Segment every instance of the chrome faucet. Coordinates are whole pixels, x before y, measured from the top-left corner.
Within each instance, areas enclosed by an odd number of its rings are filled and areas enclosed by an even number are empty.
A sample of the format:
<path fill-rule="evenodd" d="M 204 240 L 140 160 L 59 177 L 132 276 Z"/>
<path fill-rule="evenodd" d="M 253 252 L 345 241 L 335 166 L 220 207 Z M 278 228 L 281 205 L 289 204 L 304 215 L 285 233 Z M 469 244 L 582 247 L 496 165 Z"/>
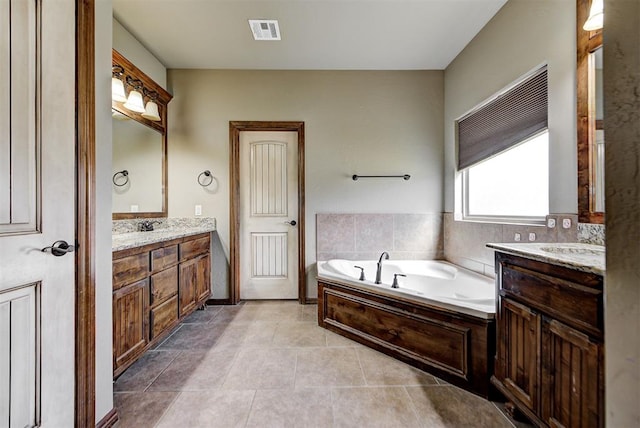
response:
<path fill-rule="evenodd" d="M 376 275 L 375 284 L 381 284 L 382 264 L 382 259 L 387 260 L 389 259 L 389 255 L 387 252 L 383 252 L 381 255 L 377 264 L 377 268 Z"/>

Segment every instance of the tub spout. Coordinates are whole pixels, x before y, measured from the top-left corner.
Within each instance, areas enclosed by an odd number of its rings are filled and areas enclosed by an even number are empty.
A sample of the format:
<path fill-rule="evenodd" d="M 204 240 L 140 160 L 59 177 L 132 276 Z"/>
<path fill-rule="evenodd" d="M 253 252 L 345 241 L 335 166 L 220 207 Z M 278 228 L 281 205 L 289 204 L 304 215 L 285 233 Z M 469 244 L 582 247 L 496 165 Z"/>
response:
<path fill-rule="evenodd" d="M 390 259 L 389 258 L 389 254 L 387 252 L 383 252 L 381 255 L 377 264 L 377 268 L 376 275 L 375 284 L 381 284 L 382 264 L 383 259 L 386 260 Z"/>

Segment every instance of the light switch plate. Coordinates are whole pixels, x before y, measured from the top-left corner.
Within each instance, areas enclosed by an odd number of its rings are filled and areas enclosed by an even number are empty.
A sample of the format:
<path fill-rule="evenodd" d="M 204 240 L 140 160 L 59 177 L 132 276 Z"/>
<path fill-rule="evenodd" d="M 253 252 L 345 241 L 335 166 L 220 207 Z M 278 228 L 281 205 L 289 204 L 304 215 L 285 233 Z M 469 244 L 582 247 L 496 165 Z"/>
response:
<path fill-rule="evenodd" d="M 536 234 L 534 232 L 530 232 L 528 237 L 529 239 L 529 241 L 535 241 L 536 239 Z"/>
<path fill-rule="evenodd" d="M 548 218 L 547 221 L 547 227 L 550 228 L 555 228 L 556 226 L 556 219 L 554 218 Z"/>
<path fill-rule="evenodd" d="M 572 225 L 571 219 L 567 218 L 564 218 L 562 221 L 562 225 L 564 229 L 568 229 L 571 228 L 571 223 Z"/>
<path fill-rule="evenodd" d="M 197 216 L 201 216 L 202 214 L 202 206 L 200 205 L 195 205 L 195 215 Z"/>
<path fill-rule="evenodd" d="M 521 241 L 521 234 L 519 233 L 515 233 L 514 237 L 514 241 L 519 242 Z"/>
<path fill-rule="evenodd" d="M 139 206 L 137 205 L 131 205 L 130 208 L 130 212 L 139 212 Z"/>

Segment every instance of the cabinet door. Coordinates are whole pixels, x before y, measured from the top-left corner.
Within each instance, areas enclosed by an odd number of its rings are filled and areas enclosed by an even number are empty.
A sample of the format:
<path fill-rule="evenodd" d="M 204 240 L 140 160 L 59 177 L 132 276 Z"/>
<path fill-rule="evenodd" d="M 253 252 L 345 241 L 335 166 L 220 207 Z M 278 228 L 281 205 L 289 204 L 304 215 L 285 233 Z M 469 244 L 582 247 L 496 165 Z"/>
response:
<path fill-rule="evenodd" d="M 601 362 L 602 356 L 602 346 L 591 341 L 588 336 L 555 320 L 549 320 L 544 318 L 542 329 L 542 420 L 553 427 L 594 427 L 603 426 L 603 410 L 598 403 L 603 403 L 603 374 Z"/>
<path fill-rule="evenodd" d="M 496 367 L 496 375 L 506 388 L 519 400 L 530 409 L 537 413 L 538 407 L 539 364 L 540 353 L 540 316 L 525 306 L 503 297 L 501 300 L 498 327 L 499 340 L 498 349 L 498 363 Z"/>
<path fill-rule="evenodd" d="M 196 301 L 201 301 L 209 295 L 211 287 L 210 278 L 210 258 L 208 254 L 204 256 L 199 258 L 197 264 L 196 297 Z"/>
<path fill-rule="evenodd" d="M 113 313 L 114 369 L 116 369 L 135 357 L 143 351 L 148 341 L 148 299 L 149 291 L 148 278 L 116 290 L 113 294 Z"/>
<path fill-rule="evenodd" d="M 193 259 L 180 264 L 179 273 L 179 287 L 178 292 L 179 316 L 182 317 L 195 308 L 196 304 L 196 287 L 198 275 L 198 259 Z"/>

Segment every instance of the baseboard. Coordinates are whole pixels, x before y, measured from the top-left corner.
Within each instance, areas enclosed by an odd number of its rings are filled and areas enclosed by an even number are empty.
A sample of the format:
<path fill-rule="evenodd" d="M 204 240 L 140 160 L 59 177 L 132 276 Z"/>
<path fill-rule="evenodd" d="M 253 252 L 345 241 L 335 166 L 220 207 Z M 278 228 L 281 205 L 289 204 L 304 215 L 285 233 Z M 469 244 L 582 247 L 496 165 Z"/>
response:
<path fill-rule="evenodd" d="M 225 299 L 208 299 L 206 302 L 207 305 L 232 305 L 230 297 Z"/>
<path fill-rule="evenodd" d="M 96 425 L 96 428 L 108 428 L 113 427 L 118 420 L 119 419 L 116 408 L 112 408 Z"/>

